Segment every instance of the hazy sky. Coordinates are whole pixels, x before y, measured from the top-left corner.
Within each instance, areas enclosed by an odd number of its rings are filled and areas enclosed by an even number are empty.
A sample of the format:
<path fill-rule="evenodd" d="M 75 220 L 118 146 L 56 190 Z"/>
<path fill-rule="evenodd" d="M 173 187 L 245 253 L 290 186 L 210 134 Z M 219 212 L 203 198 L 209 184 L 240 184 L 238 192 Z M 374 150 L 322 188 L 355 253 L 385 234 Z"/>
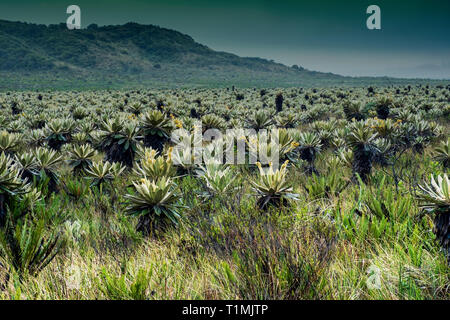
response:
<path fill-rule="evenodd" d="M 187 33 L 197 41 L 216 50 L 231 52 L 243 56 L 256 56 L 271 59 L 288 65 L 297 64 L 309 69 L 348 75 L 361 75 L 450 78 L 450 0 L 344 0 L 319 0 L 313 1 L 291 0 L 230 0 L 226 1 L 204 0 L 122 0 L 50 0 L 46 1 L 32 0 L 0 0 L 0 19 L 48 24 L 64 22 L 67 18 L 66 7 L 74 3 L 81 7 L 83 28 L 92 23 L 100 25 L 122 24 L 131 21 L 146 24 L 153 24 Z M 367 30 L 366 25 L 366 8 L 373 3 L 381 8 L 382 30 Z"/>

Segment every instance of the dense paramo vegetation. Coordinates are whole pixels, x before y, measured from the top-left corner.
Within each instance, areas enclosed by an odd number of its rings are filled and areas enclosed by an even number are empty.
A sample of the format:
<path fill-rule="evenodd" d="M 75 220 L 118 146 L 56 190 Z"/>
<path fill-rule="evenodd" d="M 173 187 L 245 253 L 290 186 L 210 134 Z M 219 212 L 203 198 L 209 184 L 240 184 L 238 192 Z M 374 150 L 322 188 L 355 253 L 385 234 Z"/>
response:
<path fill-rule="evenodd" d="M 449 150 L 450 86 L 411 85 L 379 88 L 200 89 L 158 90 L 5 92 L 0 94 L 0 299 L 449 299 L 450 213 Z M 224 131 L 228 128 L 279 129 L 280 166 L 265 173 L 260 163 L 242 165 L 179 163 L 187 155 L 174 148 L 169 136 L 177 128 L 196 130 L 199 120 L 204 130 L 214 128 Z M 215 142 L 202 143 L 203 148 L 210 148 Z M 374 276 L 378 278 L 377 286 L 370 285 Z M 248 138 L 246 151 L 254 147 Z"/>

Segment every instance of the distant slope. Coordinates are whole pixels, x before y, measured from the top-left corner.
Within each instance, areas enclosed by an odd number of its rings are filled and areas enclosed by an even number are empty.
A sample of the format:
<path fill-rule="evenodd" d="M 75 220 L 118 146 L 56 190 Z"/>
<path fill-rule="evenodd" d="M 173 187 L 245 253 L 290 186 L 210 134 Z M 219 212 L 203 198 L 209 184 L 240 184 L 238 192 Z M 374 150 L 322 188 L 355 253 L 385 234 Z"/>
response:
<path fill-rule="evenodd" d="M 386 83 L 386 78 L 375 78 L 363 79 L 344 77 L 329 73 L 314 72 L 298 67 L 290 67 L 260 58 L 243 58 L 233 54 L 215 51 L 194 41 L 190 36 L 175 31 L 154 26 L 129 23 L 119 26 L 108 26 L 100 27 L 93 25 L 81 30 L 68 30 L 65 24 L 53 25 L 40 25 L 0 20 L 0 73 L 7 76 L 8 80 L 4 79 L 0 80 L 0 88 L 6 89 L 11 88 L 67 87 L 76 86 L 84 87 L 133 86 L 138 84 L 152 86 L 188 86 L 203 85 L 216 86 L 233 84 L 247 86 L 341 85 L 339 84 Z"/>
<path fill-rule="evenodd" d="M 151 25 L 140 25 L 132 22 L 121 26 L 109 26 L 101 27 L 91 26 L 87 29 L 77 30 L 68 30 L 65 24 L 48 26 L 4 21 L 0 20 L 0 53 L 1 57 L 0 70 L 48 70 L 65 66 L 76 69 L 83 68 L 96 69 L 103 72 L 131 72 L 138 73 L 147 71 L 156 65 L 167 64 L 176 64 L 183 66 L 203 68 L 212 66 L 229 67 L 236 67 L 265 72 L 295 72 L 291 68 L 262 59 L 256 58 L 241 58 L 236 55 L 222 52 L 217 52 L 196 42 L 190 37 L 181 33 Z"/>

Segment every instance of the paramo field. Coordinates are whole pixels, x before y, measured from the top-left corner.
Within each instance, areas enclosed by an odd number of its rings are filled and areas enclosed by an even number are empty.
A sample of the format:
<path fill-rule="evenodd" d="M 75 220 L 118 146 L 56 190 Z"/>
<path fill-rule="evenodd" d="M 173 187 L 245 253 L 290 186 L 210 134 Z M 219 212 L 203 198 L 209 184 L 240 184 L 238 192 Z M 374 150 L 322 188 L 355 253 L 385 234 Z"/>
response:
<path fill-rule="evenodd" d="M 213 89 L 65 91 L 13 91 L 0 93 L 0 299 L 439 299 L 449 299 L 450 211 L 449 146 L 450 85 L 419 85 L 342 88 L 296 88 L 273 89 L 234 88 Z M 180 129 L 193 134 L 183 136 L 186 148 L 179 148 L 173 133 Z M 248 130 L 254 134 L 229 139 L 226 133 L 229 129 Z M 226 161 L 225 152 L 243 158 L 243 163 Z M 266 143 L 274 134 L 277 138 L 275 144 Z M 212 139 L 207 133 L 212 130 L 216 133 Z"/>

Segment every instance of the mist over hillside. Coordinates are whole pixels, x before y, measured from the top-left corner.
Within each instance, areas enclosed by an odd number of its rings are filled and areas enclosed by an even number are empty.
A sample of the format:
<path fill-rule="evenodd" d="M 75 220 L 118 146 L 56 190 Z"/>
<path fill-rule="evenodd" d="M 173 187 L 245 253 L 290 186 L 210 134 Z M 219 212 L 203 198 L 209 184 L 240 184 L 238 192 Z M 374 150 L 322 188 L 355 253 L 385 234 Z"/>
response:
<path fill-rule="evenodd" d="M 3 75 L 0 85 L 2 89 L 16 88 L 71 87 L 118 87 L 142 85 L 147 86 L 225 86 L 229 85 L 279 87 L 296 86 L 379 85 L 410 82 L 414 80 L 378 78 L 357 78 L 345 77 L 329 73 L 315 72 L 296 66 L 291 67 L 261 58 L 243 58 L 231 53 L 219 52 L 196 42 L 193 38 L 180 32 L 151 25 L 142 25 L 135 23 L 113 26 L 102 26 L 92 25 L 80 30 L 68 30 L 65 24 L 53 25 L 41 25 L 0 20 L 0 71 Z"/>

